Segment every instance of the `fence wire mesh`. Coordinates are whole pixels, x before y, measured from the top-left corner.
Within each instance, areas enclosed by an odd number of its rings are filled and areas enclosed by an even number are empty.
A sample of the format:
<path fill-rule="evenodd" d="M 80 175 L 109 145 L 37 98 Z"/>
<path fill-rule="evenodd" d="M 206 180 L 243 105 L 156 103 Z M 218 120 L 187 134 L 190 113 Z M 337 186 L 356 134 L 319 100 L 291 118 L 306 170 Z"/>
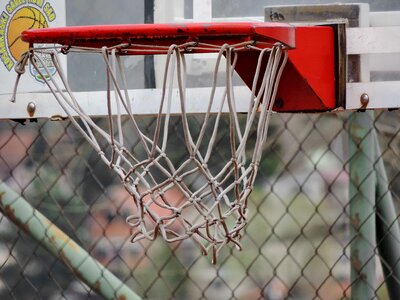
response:
<path fill-rule="evenodd" d="M 270 135 L 266 144 L 258 178 L 249 205 L 249 221 L 242 239 L 244 251 L 228 247 L 221 254 L 216 265 L 212 265 L 209 257 L 202 256 L 197 246 L 190 240 L 168 244 L 159 239 L 154 242 L 142 241 L 131 244 L 130 229 L 124 220 L 136 209 L 122 186 L 68 121 L 49 121 L 27 122 L 24 126 L 14 121 L 1 121 L 0 126 L 0 179 L 58 226 L 143 299 L 350 299 L 352 290 L 350 251 L 353 241 L 350 234 L 349 189 L 349 113 L 335 114 L 274 114 L 270 127 Z M 62 254 L 55 258 L 24 231 L 16 227 L 5 215 L 0 215 L 0 299 L 101 299 L 94 291 L 96 287 L 89 287 L 80 281 L 77 274 L 64 266 Z M 383 158 L 388 175 L 389 187 L 386 193 L 391 193 L 398 212 L 400 189 L 400 137 L 399 112 L 376 112 L 372 130 L 376 130 L 382 151 L 378 158 Z M 378 248 L 372 245 L 374 253 L 369 259 L 376 264 L 378 282 L 373 295 L 378 299 L 388 299 L 384 273 L 378 260 Z M 150 128 L 155 125 L 150 117 L 142 117 L 141 127 Z M 229 156 L 229 147 L 221 142 L 219 156 Z M 127 135 L 133 152 L 137 143 L 136 137 Z M 183 143 L 183 136 L 171 136 L 179 143 Z M 177 117 L 175 127 L 182 126 Z"/>

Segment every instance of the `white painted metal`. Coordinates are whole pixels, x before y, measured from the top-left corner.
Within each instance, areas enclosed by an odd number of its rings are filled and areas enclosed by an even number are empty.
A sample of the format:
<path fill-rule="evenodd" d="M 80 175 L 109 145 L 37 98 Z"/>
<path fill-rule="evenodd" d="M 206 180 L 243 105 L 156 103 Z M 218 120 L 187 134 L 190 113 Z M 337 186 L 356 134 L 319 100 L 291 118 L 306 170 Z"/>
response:
<path fill-rule="evenodd" d="M 161 0 L 155 0 L 154 3 L 154 18 L 156 23 L 168 23 L 173 22 L 177 18 L 183 18 L 184 16 L 184 0 L 171 0 L 167 1 Z"/>
<path fill-rule="evenodd" d="M 30 102 L 35 103 L 36 109 L 33 118 L 43 118 L 60 119 L 66 117 L 65 113 L 61 107 L 60 107 L 51 93 L 24 93 L 18 95 L 16 103 L 11 103 L 9 94 L 0 95 L 0 119 L 21 118 L 30 118 L 26 108 Z M 159 111 L 162 89 L 138 89 L 129 91 L 129 96 L 131 100 L 131 109 L 135 115 L 153 115 Z M 102 116 L 107 115 L 107 108 L 105 94 L 102 90 L 97 92 L 79 92 L 75 93 L 76 99 L 87 113 L 92 116 Z M 190 101 L 190 105 L 187 105 L 187 113 L 193 113 L 206 112 L 210 93 L 210 88 L 187 88 L 186 93 L 187 101 Z M 238 112 L 247 112 L 251 93 L 247 87 L 243 86 L 233 88 L 236 101 L 236 108 Z M 172 97 L 172 105 L 171 112 L 174 114 L 180 114 L 180 106 L 178 90 L 174 90 Z M 216 90 L 215 99 L 218 100 L 224 95 L 225 88 L 219 86 Z M 211 111 L 217 112 L 217 103 L 221 101 L 215 101 Z M 227 104 L 223 108 L 223 113 L 228 111 Z M 115 105 L 113 111 L 117 110 Z M 111 102 L 115 104 L 115 99 Z"/>
<path fill-rule="evenodd" d="M 382 12 L 374 12 L 370 13 L 370 26 L 373 27 L 394 26 L 400 26 L 400 11 L 386 11 Z"/>
<path fill-rule="evenodd" d="M 370 109 L 389 109 L 400 108 L 400 81 L 382 81 L 380 82 L 360 82 L 348 83 L 346 89 L 347 98 L 346 105 L 346 109 L 352 110 L 361 108 L 360 99 L 361 95 L 365 93 L 369 95 L 369 102 L 367 108 Z"/>
<path fill-rule="evenodd" d="M 347 55 L 358 54 L 390 53 L 400 53 L 400 26 L 392 26 L 390 27 L 376 27 L 354 28 L 347 28 L 346 32 L 347 40 Z"/>
<path fill-rule="evenodd" d="M 367 59 L 361 67 L 368 70 L 368 73 L 396 72 L 400 74 L 400 12 L 392 11 L 394 12 L 374 12 L 369 14 L 369 27 L 355 28 L 348 28 L 346 32 L 347 38 L 347 54 L 360 54 Z M 366 93 L 369 97 L 368 109 L 394 109 L 400 107 L 400 81 L 379 81 L 371 82 L 369 79 L 362 82 L 355 82 L 347 83 L 346 90 L 346 105 L 345 109 L 351 110 L 361 108 L 360 97 Z"/>
<path fill-rule="evenodd" d="M 193 0 L 193 21 L 196 22 L 211 22 L 212 20 L 212 4 L 211 0 Z"/>

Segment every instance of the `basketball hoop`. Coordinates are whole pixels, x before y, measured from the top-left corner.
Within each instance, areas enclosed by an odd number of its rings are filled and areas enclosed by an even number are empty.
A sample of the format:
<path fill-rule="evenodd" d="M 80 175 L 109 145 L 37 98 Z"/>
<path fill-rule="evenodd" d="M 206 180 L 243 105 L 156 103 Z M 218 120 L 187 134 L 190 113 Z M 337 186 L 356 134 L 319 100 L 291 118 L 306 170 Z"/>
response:
<path fill-rule="evenodd" d="M 51 28 L 23 32 L 22 39 L 31 45 L 30 50 L 23 55 L 16 69 L 19 74 L 23 73 L 24 66 L 29 63 L 45 82 L 57 101 L 74 125 L 107 165 L 115 172 L 134 201 L 138 213 L 128 217 L 127 222 L 133 229 L 132 242 L 143 239 L 154 240 L 158 235 L 168 242 L 177 242 L 190 237 L 198 244 L 205 255 L 212 251 L 212 260 L 215 264 L 218 253 L 225 244 L 234 244 L 239 250 L 242 231 L 247 222 L 247 203 L 257 175 L 263 145 L 267 139 L 269 122 L 280 79 L 288 57 L 288 49 L 294 47 L 294 28 L 285 24 L 249 23 L 194 24 L 179 25 L 127 25 Z M 139 128 L 128 92 L 126 75 L 120 56 L 136 55 L 163 54 L 166 58 L 160 103 L 154 130 L 151 134 L 146 134 Z M 99 125 L 82 109 L 69 85 L 57 56 L 72 52 L 91 53 L 102 56 L 106 68 L 108 123 L 104 128 Z M 217 53 L 214 72 L 206 111 L 203 112 L 201 124 L 195 128 L 190 125 L 185 83 L 186 71 L 185 56 L 192 53 L 210 53 Z M 242 70 L 247 61 L 243 57 L 249 57 L 257 62 L 254 69 L 247 72 L 252 76 L 251 94 L 245 123 L 239 122 L 232 80 L 234 70 L 240 63 Z M 166 153 L 175 145 L 169 143 L 172 95 L 176 84 L 179 97 L 179 116 L 182 122 L 182 133 L 186 153 L 184 161 L 176 162 Z M 217 172 L 208 165 L 216 149 L 216 141 L 224 107 L 228 110 L 230 147 L 231 159 Z M 137 135 L 144 153 L 134 153 L 125 146 L 121 115 L 128 115 L 132 135 Z M 222 98 L 216 98 L 217 76 L 224 56 L 227 63 L 224 71 L 225 91 Z M 171 189 L 178 189 L 183 197 L 179 202 L 166 196 Z M 250 150 L 248 142 L 250 131 L 256 127 L 256 134 Z M 54 76 L 48 69 L 49 58 L 57 72 Z M 203 179 L 201 185 L 190 184 L 196 176 Z M 46 47 L 33 47 L 41 43 L 57 45 Z M 75 115 L 79 115 L 80 123 L 75 119 Z"/>

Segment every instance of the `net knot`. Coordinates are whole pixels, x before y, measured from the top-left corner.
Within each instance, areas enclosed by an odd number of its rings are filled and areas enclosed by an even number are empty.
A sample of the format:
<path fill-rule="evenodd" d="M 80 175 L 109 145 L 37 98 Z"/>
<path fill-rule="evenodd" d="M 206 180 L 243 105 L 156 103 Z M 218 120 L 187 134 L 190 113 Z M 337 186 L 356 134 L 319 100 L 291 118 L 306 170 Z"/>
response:
<path fill-rule="evenodd" d="M 28 61 L 32 55 L 31 51 L 26 51 L 28 52 L 23 53 L 20 58 L 17 62 L 14 68 L 16 73 L 20 75 L 25 73 L 25 66 L 26 66 Z"/>

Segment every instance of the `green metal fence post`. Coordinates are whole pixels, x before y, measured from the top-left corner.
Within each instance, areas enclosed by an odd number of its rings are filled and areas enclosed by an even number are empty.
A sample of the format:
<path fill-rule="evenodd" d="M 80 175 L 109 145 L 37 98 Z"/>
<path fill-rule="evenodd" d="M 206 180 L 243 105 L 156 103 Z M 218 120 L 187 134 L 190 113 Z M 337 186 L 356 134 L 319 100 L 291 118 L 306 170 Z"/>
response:
<path fill-rule="evenodd" d="M 103 266 L 93 258 L 81 247 L 55 225 L 52 223 L 37 210 L 32 207 L 28 202 L 16 193 L 4 183 L 0 181 L 0 211 L 16 224 L 20 228 L 38 241 L 50 252 L 57 257 L 83 281 L 95 291 L 106 299 L 131 300 L 142 299 L 137 295 L 122 282 Z"/>
<path fill-rule="evenodd" d="M 377 156 L 377 160 L 375 166 L 377 180 L 376 193 L 376 197 L 377 247 L 378 247 L 383 270 L 384 272 L 386 285 L 391 299 L 398 299 L 400 292 L 400 230 L 395 207 L 389 187 L 387 176 L 382 157 L 382 153 L 377 138 L 376 133 L 374 133 L 374 140 Z"/>
<path fill-rule="evenodd" d="M 350 115 L 349 122 L 349 149 L 350 159 L 349 163 L 350 183 L 349 189 L 350 213 L 350 235 L 351 247 L 350 251 L 351 269 L 351 283 L 352 299 L 359 300 L 374 299 L 376 287 L 377 288 L 375 264 L 376 227 L 375 218 L 375 188 L 376 178 L 373 164 L 375 156 L 375 149 L 373 141 L 373 112 L 365 112 L 361 113 L 355 112 Z"/>

